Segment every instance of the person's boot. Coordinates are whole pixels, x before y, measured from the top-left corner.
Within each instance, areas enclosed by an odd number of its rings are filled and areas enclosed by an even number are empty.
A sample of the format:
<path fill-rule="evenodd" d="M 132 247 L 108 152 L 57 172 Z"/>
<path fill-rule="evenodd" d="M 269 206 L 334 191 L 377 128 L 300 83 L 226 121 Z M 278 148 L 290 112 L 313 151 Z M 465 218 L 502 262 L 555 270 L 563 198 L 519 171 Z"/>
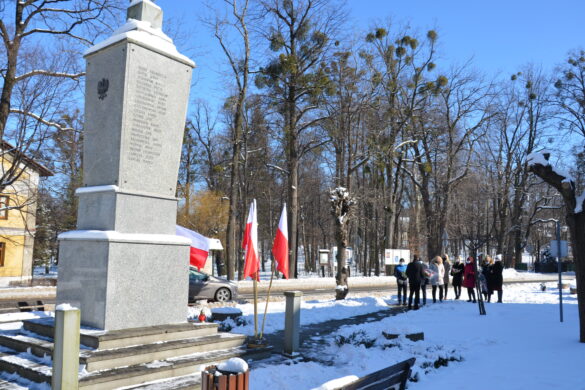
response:
<path fill-rule="evenodd" d="M 498 299 L 497 303 L 503 303 L 502 299 L 503 291 L 501 290 L 499 291 L 498 292 Z"/>

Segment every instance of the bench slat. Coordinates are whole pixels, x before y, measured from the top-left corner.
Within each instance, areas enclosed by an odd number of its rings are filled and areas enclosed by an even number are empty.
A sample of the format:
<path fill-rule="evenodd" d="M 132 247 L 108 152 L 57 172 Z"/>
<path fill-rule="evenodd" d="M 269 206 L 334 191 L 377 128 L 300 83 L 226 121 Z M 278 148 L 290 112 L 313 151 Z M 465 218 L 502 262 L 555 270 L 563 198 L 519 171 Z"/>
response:
<path fill-rule="evenodd" d="M 416 359 L 412 357 L 411 359 L 404 361 L 365 376 L 351 383 L 337 389 L 335 390 L 377 390 L 388 389 L 395 385 L 400 385 L 400 389 L 403 390 L 410 375 L 411 369 Z"/>

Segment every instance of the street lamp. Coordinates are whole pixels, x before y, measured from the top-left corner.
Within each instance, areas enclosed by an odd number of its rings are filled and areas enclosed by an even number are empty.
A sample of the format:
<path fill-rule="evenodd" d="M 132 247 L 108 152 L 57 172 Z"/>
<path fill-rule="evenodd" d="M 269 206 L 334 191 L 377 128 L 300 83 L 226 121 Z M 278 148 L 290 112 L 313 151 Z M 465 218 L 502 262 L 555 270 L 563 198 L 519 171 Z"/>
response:
<path fill-rule="evenodd" d="M 554 222 L 556 226 L 556 236 L 557 246 L 556 257 L 558 269 L 558 278 L 559 300 L 560 322 L 563 322 L 563 317 L 562 294 L 562 279 L 561 250 L 561 232 L 560 221 L 557 219 L 551 219 L 544 220 L 539 220 L 535 222 L 545 223 Z"/>

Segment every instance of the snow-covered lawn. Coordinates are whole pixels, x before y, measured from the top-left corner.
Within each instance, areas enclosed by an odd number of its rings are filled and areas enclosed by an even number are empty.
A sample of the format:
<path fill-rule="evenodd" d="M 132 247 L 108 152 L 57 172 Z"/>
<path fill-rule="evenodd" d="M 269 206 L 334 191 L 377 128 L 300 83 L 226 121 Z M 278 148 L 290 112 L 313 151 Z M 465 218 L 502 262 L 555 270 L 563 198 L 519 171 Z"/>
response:
<path fill-rule="evenodd" d="M 333 319 L 341 319 L 354 316 L 376 312 L 382 310 L 387 309 L 390 296 L 386 296 L 387 300 L 377 297 L 367 297 L 351 298 L 340 301 L 336 301 L 332 299 L 314 300 L 301 301 L 301 326 L 306 325 L 326 322 Z M 286 302 L 284 300 L 269 303 L 264 333 L 273 333 L 284 329 L 285 308 Z M 252 335 L 254 334 L 253 312 L 254 314 L 253 303 L 236 305 L 242 312 L 245 324 L 238 326 L 232 321 L 228 320 L 223 323 L 233 327 L 230 332 Z M 261 302 L 258 306 L 258 319 L 260 327 L 265 309 L 265 303 Z M 200 312 L 200 308 L 190 308 L 191 317 L 195 317 Z"/>
<path fill-rule="evenodd" d="M 477 305 L 461 301 L 448 301 L 438 304 L 430 304 L 418 311 L 412 311 L 376 322 L 343 327 L 331 335 L 325 336 L 324 346 L 303 359 L 262 365 L 253 369 L 250 376 L 252 389 L 271 388 L 300 390 L 314 388 L 329 380 L 350 375 L 362 376 L 411 357 L 417 358 L 413 373 L 418 382 L 410 382 L 409 389 L 420 389 L 585 389 L 585 382 L 582 370 L 585 365 L 585 344 L 578 342 L 578 315 L 575 295 L 564 294 L 564 323 L 559 323 L 558 290 L 554 289 L 555 283 L 547 283 L 547 291 L 541 292 L 539 284 L 514 285 L 505 289 L 504 304 L 486 303 L 487 316 L 479 316 Z M 302 323 L 316 319 L 322 311 L 325 321 L 335 312 L 340 318 L 359 307 L 360 312 L 367 312 L 367 305 L 377 309 L 383 300 L 372 299 L 371 303 L 355 299 L 364 304 L 353 307 L 341 302 L 327 301 L 302 305 Z M 421 330 L 425 333 L 425 341 L 413 342 L 403 337 L 388 341 L 381 332 L 415 332 Z"/>
<path fill-rule="evenodd" d="M 578 343 L 578 317 L 576 295 L 564 294 L 564 323 L 559 322 L 558 293 L 555 282 L 549 282 L 546 291 L 541 291 L 539 283 L 511 285 L 505 286 L 504 304 L 486 303 L 487 316 L 479 316 L 477 305 L 460 300 L 427 305 L 417 311 L 411 311 L 377 321 L 331 329 L 332 333 L 322 332 L 305 341 L 304 356 L 293 361 L 275 357 L 263 362 L 257 362 L 252 367 L 250 389 L 290 389 L 299 390 L 315 388 L 332 379 L 353 375 L 360 377 L 414 356 L 417 360 L 412 373 L 417 382 L 409 382 L 409 389 L 556 389 L 585 390 L 585 382 L 582 370 L 585 365 L 585 344 Z M 301 325 L 317 324 L 383 310 L 396 301 L 395 296 L 381 291 L 370 296 L 354 297 L 341 301 L 307 298 L 302 302 Z M 269 303 L 265 334 L 274 333 L 283 329 L 285 301 Z M 242 312 L 246 324 L 238 326 L 234 323 L 232 332 L 253 334 L 253 304 L 236 305 Z M 403 337 L 387 340 L 382 333 L 412 333 L 424 330 L 426 340 L 413 342 Z M 45 316 L 51 313 L 10 313 L 12 321 L 22 316 Z M 191 315 L 198 315 L 200 309 L 190 308 Z M 259 312 L 263 313 L 265 305 L 258 305 Z M 5 324 L 6 330 L 18 324 Z M 464 290 L 462 298 L 467 298 Z"/>

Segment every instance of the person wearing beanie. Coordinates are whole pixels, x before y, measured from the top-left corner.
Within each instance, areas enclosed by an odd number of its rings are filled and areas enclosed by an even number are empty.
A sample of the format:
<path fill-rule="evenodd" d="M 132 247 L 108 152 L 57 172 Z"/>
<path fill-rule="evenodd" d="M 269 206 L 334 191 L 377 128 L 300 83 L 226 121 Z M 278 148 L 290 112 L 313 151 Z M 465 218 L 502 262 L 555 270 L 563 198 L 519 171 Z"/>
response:
<path fill-rule="evenodd" d="M 503 265 L 501 255 L 497 255 L 495 258 L 495 261 L 491 268 L 490 287 L 489 285 L 490 292 L 497 291 L 498 297 L 497 303 L 503 303 L 502 299 L 503 293 L 502 286 L 503 288 Z"/>
<path fill-rule="evenodd" d="M 407 295 L 406 290 L 407 292 L 408 279 L 406 275 L 406 271 L 407 267 L 403 258 L 401 258 L 398 265 L 394 268 L 394 275 L 397 279 L 398 293 L 398 305 L 402 304 L 404 306 L 406 305 Z"/>

